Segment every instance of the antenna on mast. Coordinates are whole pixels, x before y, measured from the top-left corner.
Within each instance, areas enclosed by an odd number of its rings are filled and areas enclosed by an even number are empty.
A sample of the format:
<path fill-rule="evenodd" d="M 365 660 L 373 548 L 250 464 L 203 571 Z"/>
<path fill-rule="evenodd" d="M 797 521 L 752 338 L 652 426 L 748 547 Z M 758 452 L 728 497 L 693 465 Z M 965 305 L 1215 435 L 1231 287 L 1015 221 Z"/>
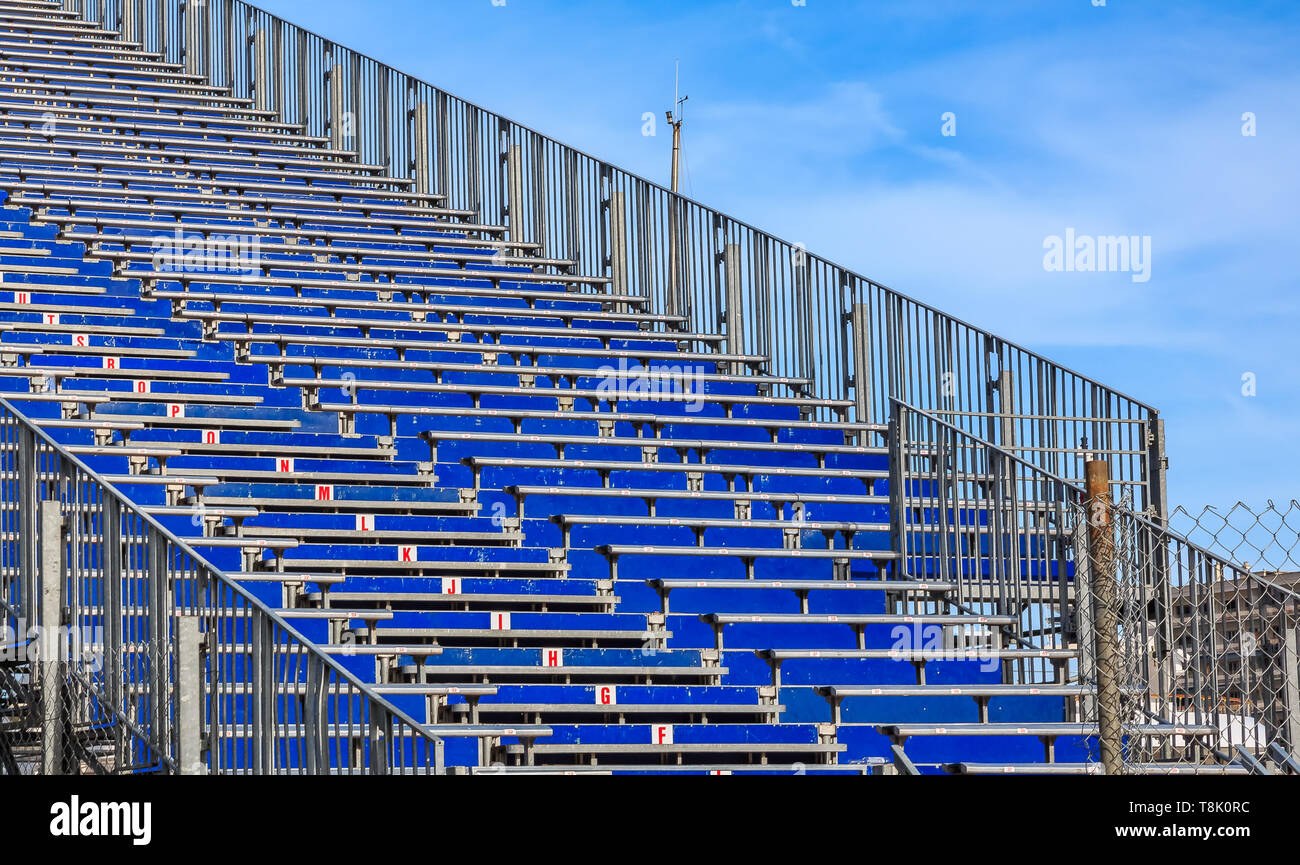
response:
<path fill-rule="evenodd" d="M 675 63 L 674 109 L 666 112 L 667 120 L 673 130 L 673 143 L 671 173 L 671 189 L 674 193 L 679 192 L 681 136 L 681 128 L 684 121 L 682 107 L 689 97 L 679 95 L 680 63 L 678 59 Z"/>

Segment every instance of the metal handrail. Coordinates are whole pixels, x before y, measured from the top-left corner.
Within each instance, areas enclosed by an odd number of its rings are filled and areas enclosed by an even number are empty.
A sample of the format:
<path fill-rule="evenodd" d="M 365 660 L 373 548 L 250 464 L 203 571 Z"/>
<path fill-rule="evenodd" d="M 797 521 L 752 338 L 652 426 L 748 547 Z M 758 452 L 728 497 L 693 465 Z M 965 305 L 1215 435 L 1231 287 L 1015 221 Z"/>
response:
<path fill-rule="evenodd" d="M 1029 448 L 1046 469 L 1067 465 L 1083 438 L 1096 450 L 1111 453 L 1112 477 L 1137 489 L 1141 509 L 1165 515 L 1163 438 L 1157 409 L 1113 388 L 777 237 L 332 41 L 240 0 L 63 0 L 62 6 L 221 86 L 286 124 L 297 124 L 366 164 L 384 165 L 393 177 L 414 179 L 416 191 L 442 194 L 452 208 L 473 212 L 480 223 L 508 226 L 508 240 L 536 244 L 544 256 L 570 262 L 577 274 L 607 277 L 617 292 L 648 297 L 651 312 L 685 317 L 683 326 L 695 332 L 726 332 L 728 352 L 768 359 L 736 368 L 765 366 L 776 375 L 811 380 L 817 398 L 853 401 L 852 417 L 865 424 L 885 422 L 891 396 L 963 419 L 968 430 L 985 440 Z M 821 405 L 812 411 L 828 420 L 837 410 Z"/>
<path fill-rule="evenodd" d="M 4 543 L 7 566 L 0 574 L 0 597 L 9 617 L 49 629 L 39 610 L 41 556 L 59 548 L 63 557 L 57 568 L 74 596 L 66 602 L 74 624 L 99 631 L 95 642 L 106 656 L 93 667 L 69 663 L 65 673 L 95 694 L 80 707 L 100 724 L 117 726 L 114 765 L 191 772 L 197 767 L 177 760 L 181 731 L 171 729 L 177 702 L 166 683 L 177 686 L 181 666 L 201 659 L 180 657 L 174 625 L 157 622 L 186 616 L 201 619 L 210 638 L 204 652 L 207 666 L 194 680 L 203 693 L 210 739 L 192 750 L 207 752 L 201 771 L 262 771 L 371 773 L 441 771 L 442 740 L 314 644 L 265 603 L 213 565 L 4 398 L 0 396 L 0 454 L 13 454 L 12 482 L 6 483 L 0 509 L 18 540 Z M 243 643 L 266 667 L 261 676 L 246 663 L 239 674 L 251 691 L 244 713 L 266 710 L 267 717 L 240 732 L 254 744 L 232 748 L 226 740 L 240 724 L 222 714 L 219 677 L 238 665 L 222 665 L 221 649 Z M 347 755 L 318 728 L 331 712 L 365 728 L 371 738 L 367 747 Z M 304 678 L 320 697 L 320 719 L 277 700 L 279 690 L 291 677 Z M 66 525 L 62 542 L 43 540 L 38 507 L 41 501 L 58 501 Z M 132 705 L 131 691 L 156 674 L 164 680 L 144 711 Z M 125 668 L 132 652 L 163 652 L 147 674 Z M 292 727 L 294 739 L 318 739 L 307 762 L 298 761 L 308 746 L 284 741 L 281 726 Z M 145 618 L 167 631 L 142 637 Z M 142 581 L 152 584 L 148 596 L 132 595 Z M 327 700 L 331 688 L 345 699 Z M 251 757 L 256 766 L 238 765 Z"/>
<path fill-rule="evenodd" d="M 1156 718 L 1173 725 L 1216 724 L 1228 750 L 1241 747 L 1263 760 L 1274 738 L 1293 750 L 1300 742 L 1300 594 L 1218 556 L 1121 502 L 1112 503 L 1104 546 L 1116 593 L 1108 605 L 1122 648 L 1115 677 L 1125 693 L 1143 696 L 1126 702 L 1125 761 L 1134 764 L 1175 760 L 1177 748 L 1141 736 L 1142 718 Z M 1098 599 L 1093 593 L 1088 491 L 1071 481 L 1043 469 L 924 410 L 893 399 L 891 427 L 891 532 L 906 573 L 956 581 L 956 599 L 966 607 L 1020 613 L 1023 626 L 1046 644 L 1080 648 L 1079 678 L 1097 682 L 1098 658 L 1092 653 Z M 1046 673 L 1018 667 L 1014 674 L 1022 678 Z"/>

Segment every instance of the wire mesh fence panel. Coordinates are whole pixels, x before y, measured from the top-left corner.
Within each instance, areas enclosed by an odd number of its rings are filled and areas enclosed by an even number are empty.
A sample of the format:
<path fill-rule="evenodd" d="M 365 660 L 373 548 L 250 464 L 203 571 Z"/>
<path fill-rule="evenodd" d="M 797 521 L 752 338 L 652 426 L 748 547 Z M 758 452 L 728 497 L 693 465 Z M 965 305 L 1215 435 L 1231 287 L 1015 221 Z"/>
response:
<path fill-rule="evenodd" d="M 1108 609 L 1119 634 L 1118 684 L 1125 766 L 1158 770 L 1161 765 L 1260 761 L 1272 758 L 1274 746 L 1293 754 L 1297 744 L 1300 697 L 1297 688 L 1297 595 L 1291 590 L 1244 569 L 1121 506 L 1116 506 L 1105 538 L 1116 550 L 1108 566 L 1092 555 L 1090 568 L 1111 567 L 1116 590 Z"/>
<path fill-rule="evenodd" d="M 1171 528 L 1201 546 L 1253 572 L 1279 574 L 1300 572 L 1300 503 L 1293 499 L 1281 505 L 1269 499 L 1262 508 L 1238 502 L 1225 510 L 1208 505 L 1196 513 L 1180 505 L 1171 514 L 1169 520 Z"/>

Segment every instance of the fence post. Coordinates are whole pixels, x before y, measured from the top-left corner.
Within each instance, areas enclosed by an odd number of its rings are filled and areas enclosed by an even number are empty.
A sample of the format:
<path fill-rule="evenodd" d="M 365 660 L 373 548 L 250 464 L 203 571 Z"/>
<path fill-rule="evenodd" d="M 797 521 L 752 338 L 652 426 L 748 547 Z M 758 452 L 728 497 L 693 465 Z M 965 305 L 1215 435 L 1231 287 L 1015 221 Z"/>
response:
<path fill-rule="evenodd" d="M 40 502 L 39 631 L 39 668 L 42 717 L 42 773 L 46 775 L 63 774 L 65 766 L 65 706 L 62 668 L 64 646 L 60 643 L 64 603 L 64 549 L 62 505 L 57 499 Z"/>
<path fill-rule="evenodd" d="M 176 647 L 176 715 L 177 747 L 176 762 L 181 775 L 206 775 L 206 764 L 203 757 L 202 714 L 203 698 L 203 648 L 199 616 L 179 616 L 175 619 Z"/>
<path fill-rule="evenodd" d="M 1112 532 L 1112 505 L 1108 463 L 1104 460 L 1089 460 L 1085 465 L 1089 551 L 1095 642 L 1097 699 L 1100 753 L 1105 775 L 1117 775 L 1122 773 L 1122 732 L 1120 720 L 1120 692 L 1117 677 L 1119 660 L 1115 582 L 1115 547 Z"/>
<path fill-rule="evenodd" d="M 740 246 L 734 243 L 729 243 L 724 246 L 724 282 L 726 295 L 725 322 L 725 331 L 727 351 L 732 354 L 746 354 L 745 343 L 744 318 L 741 277 Z M 741 362 L 734 362 L 732 366 L 733 374 L 740 375 L 745 372 L 745 365 Z"/>

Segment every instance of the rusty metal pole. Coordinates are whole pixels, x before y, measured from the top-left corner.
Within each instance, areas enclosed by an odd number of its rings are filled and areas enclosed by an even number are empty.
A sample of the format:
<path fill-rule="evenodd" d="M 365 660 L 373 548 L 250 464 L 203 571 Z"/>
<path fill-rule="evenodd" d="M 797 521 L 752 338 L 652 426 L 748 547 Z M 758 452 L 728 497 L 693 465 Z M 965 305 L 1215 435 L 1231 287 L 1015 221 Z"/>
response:
<path fill-rule="evenodd" d="M 1100 753 L 1105 775 L 1117 775 L 1122 773 L 1122 731 L 1120 719 L 1120 689 L 1118 679 L 1119 658 L 1115 577 L 1115 546 L 1112 528 L 1112 505 L 1108 463 L 1103 460 L 1088 460 L 1085 465 L 1085 478 L 1087 501 L 1088 539 L 1095 649 L 1097 700 Z"/>

